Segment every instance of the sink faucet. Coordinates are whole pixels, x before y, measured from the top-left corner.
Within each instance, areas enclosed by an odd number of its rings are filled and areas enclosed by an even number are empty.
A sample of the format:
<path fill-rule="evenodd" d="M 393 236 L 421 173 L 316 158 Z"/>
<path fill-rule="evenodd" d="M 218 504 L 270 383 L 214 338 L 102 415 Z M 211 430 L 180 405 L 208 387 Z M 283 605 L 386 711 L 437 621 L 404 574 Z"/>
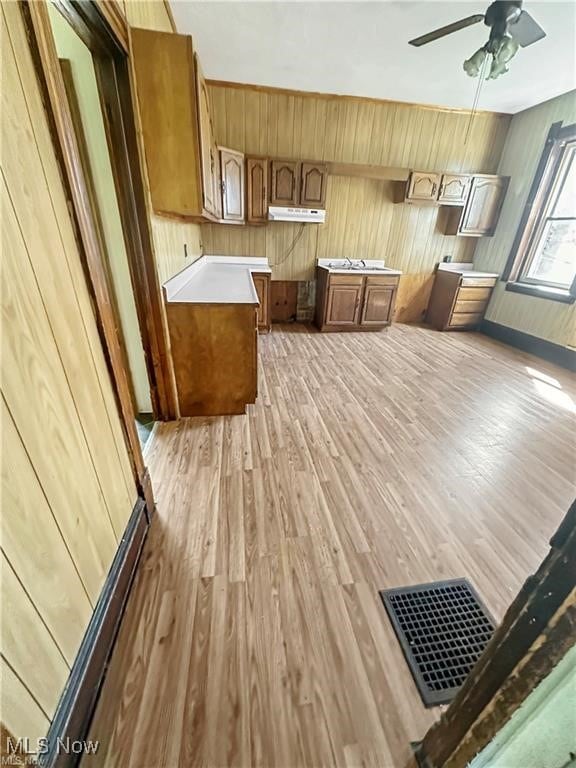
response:
<path fill-rule="evenodd" d="M 364 259 L 360 259 L 360 263 L 364 269 L 365 267 L 366 269 L 366 263 Z"/>
<path fill-rule="evenodd" d="M 351 259 L 347 256 L 345 257 L 347 261 L 349 266 L 353 266 L 353 263 Z"/>

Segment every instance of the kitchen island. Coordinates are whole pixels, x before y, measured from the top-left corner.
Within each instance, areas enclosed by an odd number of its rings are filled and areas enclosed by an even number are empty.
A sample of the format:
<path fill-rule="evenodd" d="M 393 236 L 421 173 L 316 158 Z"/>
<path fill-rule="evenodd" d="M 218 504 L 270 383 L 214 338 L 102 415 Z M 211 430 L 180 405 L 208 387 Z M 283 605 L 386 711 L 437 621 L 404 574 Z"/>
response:
<path fill-rule="evenodd" d="M 268 280 L 271 272 L 266 259 L 204 256 L 164 284 L 163 289 L 180 416 L 197 416 L 243 414 L 247 404 L 255 402 L 257 394 L 257 355 L 259 312 L 262 302 L 258 294 L 256 280 Z"/>

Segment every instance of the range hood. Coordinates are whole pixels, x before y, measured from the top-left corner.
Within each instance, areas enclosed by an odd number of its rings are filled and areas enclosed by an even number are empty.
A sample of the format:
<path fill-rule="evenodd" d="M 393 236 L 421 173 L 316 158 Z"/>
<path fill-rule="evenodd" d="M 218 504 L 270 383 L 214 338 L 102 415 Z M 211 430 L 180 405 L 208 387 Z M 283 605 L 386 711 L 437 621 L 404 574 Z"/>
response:
<path fill-rule="evenodd" d="M 268 219 L 271 221 L 284 221 L 314 223 L 324 223 L 325 219 L 326 211 L 322 209 L 296 208 L 290 207 L 270 206 L 268 210 Z"/>

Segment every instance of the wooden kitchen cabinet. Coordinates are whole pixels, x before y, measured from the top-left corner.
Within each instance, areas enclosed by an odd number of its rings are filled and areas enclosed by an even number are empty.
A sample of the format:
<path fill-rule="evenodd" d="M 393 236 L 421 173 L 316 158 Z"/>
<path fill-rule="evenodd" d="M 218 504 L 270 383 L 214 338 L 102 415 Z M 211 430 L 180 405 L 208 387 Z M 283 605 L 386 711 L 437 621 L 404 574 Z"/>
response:
<path fill-rule="evenodd" d="M 208 93 L 198 58 L 194 56 L 191 36 L 140 29 L 132 27 L 130 31 L 132 62 L 152 204 L 155 214 L 201 221 L 215 221 L 221 219 L 220 163 L 210 116 Z"/>
<path fill-rule="evenodd" d="M 363 278 L 361 277 L 335 275 L 330 278 L 327 290 L 326 303 L 326 308 L 323 321 L 325 325 L 336 326 L 357 325 L 360 317 L 360 306 L 363 289 Z"/>
<path fill-rule="evenodd" d="M 463 206 L 454 204 L 449 208 L 442 207 L 439 216 L 439 228 L 445 235 L 459 235 L 473 237 L 493 236 L 496 228 L 508 186 L 509 177 L 484 174 L 472 176 L 468 194 Z"/>
<path fill-rule="evenodd" d="M 246 405 L 255 402 L 257 394 L 257 355 L 256 306 L 247 304 L 219 304 L 166 302 L 166 312 L 180 416 L 207 416 L 245 413 Z"/>
<path fill-rule="evenodd" d="M 397 279 L 389 279 L 391 283 L 382 283 L 383 278 L 367 276 L 366 281 L 360 324 L 368 326 L 371 325 L 380 326 L 385 325 L 391 322 L 392 309 L 394 305 L 395 297 L 398 281 Z"/>
<path fill-rule="evenodd" d="M 379 330 L 391 323 L 399 279 L 399 275 L 362 275 L 333 273 L 321 268 L 317 268 L 317 293 L 315 317 L 315 324 L 323 331 L 354 330 Z"/>
<path fill-rule="evenodd" d="M 437 201 L 443 205 L 464 205 L 466 202 L 472 177 L 468 174 L 442 174 Z"/>
<path fill-rule="evenodd" d="M 271 327 L 271 307 L 270 296 L 271 276 L 267 273 L 252 273 L 252 277 L 259 301 L 259 306 L 257 310 L 257 326 L 259 332 L 269 332 Z"/>
<path fill-rule="evenodd" d="M 461 272 L 437 269 L 427 312 L 427 322 L 439 330 L 449 330 L 453 329 L 470 330 L 479 326 L 483 318 L 493 290 L 497 280 L 497 275 L 489 276 L 464 276 Z"/>
<path fill-rule="evenodd" d="M 298 206 L 299 202 L 300 174 L 300 165 L 297 161 L 279 160 L 271 160 L 270 205 L 294 207 Z"/>
<path fill-rule="evenodd" d="M 246 161 L 246 191 L 247 213 L 247 221 L 252 224 L 262 224 L 268 222 L 268 190 L 269 162 L 267 158 L 257 157 L 248 157 Z"/>
<path fill-rule="evenodd" d="M 417 201 L 436 202 L 440 183 L 440 174 L 427 172 L 412 171 L 406 185 L 405 201 Z"/>
<path fill-rule="evenodd" d="M 199 135 L 199 145 L 201 162 L 202 184 L 203 203 L 205 210 L 220 220 L 222 216 L 221 195 L 221 181 L 219 155 L 215 140 L 210 113 L 210 101 L 207 87 L 198 56 L 194 55 L 194 62 L 196 77 L 196 90 L 198 109 Z"/>
<path fill-rule="evenodd" d="M 328 176 L 328 169 L 326 164 L 320 163 L 277 160 L 272 160 L 270 164 L 271 168 L 270 178 L 270 205 L 321 209 L 325 209 L 326 191 Z"/>
<path fill-rule="evenodd" d="M 510 178 L 493 175 L 477 175 L 473 177 L 470 190 L 458 229 L 458 234 L 478 237 L 483 236 L 490 236 L 494 234 Z"/>
<path fill-rule="evenodd" d="M 301 207 L 321 209 L 325 208 L 327 180 L 328 176 L 327 166 L 322 164 L 303 162 L 301 166 L 300 198 L 299 203 Z"/>
<path fill-rule="evenodd" d="M 222 219 L 226 221 L 243 223 L 245 216 L 245 188 L 244 154 L 224 147 L 219 147 L 220 170 L 221 176 Z"/>

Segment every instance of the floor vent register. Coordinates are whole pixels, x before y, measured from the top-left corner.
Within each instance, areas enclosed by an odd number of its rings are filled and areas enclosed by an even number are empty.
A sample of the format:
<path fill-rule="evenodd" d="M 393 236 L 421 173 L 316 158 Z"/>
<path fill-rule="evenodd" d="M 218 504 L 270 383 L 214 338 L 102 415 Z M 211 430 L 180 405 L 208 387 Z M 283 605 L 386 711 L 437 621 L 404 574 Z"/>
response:
<path fill-rule="evenodd" d="M 456 694 L 493 634 L 495 624 L 473 587 L 466 579 L 458 579 L 380 591 L 380 594 L 424 703 L 428 707 L 449 703 Z"/>

